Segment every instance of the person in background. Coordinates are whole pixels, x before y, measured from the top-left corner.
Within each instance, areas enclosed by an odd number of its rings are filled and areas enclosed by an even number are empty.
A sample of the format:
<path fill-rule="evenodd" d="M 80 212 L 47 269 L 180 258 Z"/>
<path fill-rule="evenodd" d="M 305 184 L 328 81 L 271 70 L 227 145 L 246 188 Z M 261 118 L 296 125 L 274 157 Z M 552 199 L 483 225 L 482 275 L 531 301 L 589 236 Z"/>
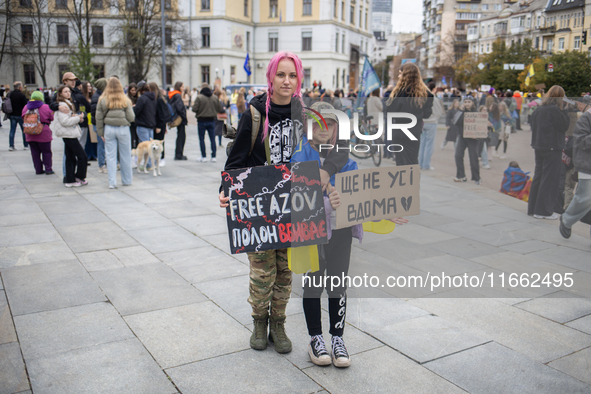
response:
<path fill-rule="evenodd" d="M 37 175 L 44 174 L 50 175 L 55 173 L 52 169 L 52 152 L 51 148 L 52 132 L 49 126 L 54 119 L 54 115 L 48 105 L 44 103 L 44 95 L 41 91 L 36 91 L 31 94 L 31 99 L 23 109 L 22 114 L 23 120 L 29 111 L 37 111 L 39 115 L 38 122 L 44 125 L 40 134 L 34 135 L 30 134 L 26 134 L 26 139 L 29 144 L 34 167 Z"/>
<path fill-rule="evenodd" d="M 163 148 L 159 165 L 163 167 L 166 165 L 165 160 L 165 144 L 164 139 L 167 132 L 167 123 L 170 119 L 170 114 L 168 106 L 158 86 L 155 82 L 150 82 L 148 85 L 151 91 L 156 97 L 157 106 L 156 115 L 156 127 L 154 131 L 154 140 L 158 140 L 162 141 L 162 146 Z"/>
<path fill-rule="evenodd" d="M 243 87 L 238 91 L 238 95 L 236 104 L 238 111 L 238 119 L 239 121 L 242 116 L 242 115 L 246 110 L 245 90 Z"/>
<path fill-rule="evenodd" d="M 94 93 L 94 89 L 91 83 L 86 81 L 83 81 L 81 89 L 85 97 L 90 104 L 90 108 L 86 109 L 88 124 L 88 138 L 86 143 L 85 150 L 90 161 L 97 161 L 97 142 L 92 142 L 92 140 L 97 140 L 96 132 L 92 126 L 91 111 L 92 113 L 92 97 Z"/>
<path fill-rule="evenodd" d="M 458 131 L 457 126 L 453 121 L 456 117 L 458 112 L 460 112 L 460 102 L 458 99 L 454 99 L 451 106 L 446 114 L 446 121 L 447 131 L 445 139 L 442 143 L 441 147 L 442 151 L 448 142 L 454 142 L 454 150 L 457 142 Z"/>
<path fill-rule="evenodd" d="M 130 125 L 134 120 L 135 115 L 132 106 L 131 101 L 125 94 L 122 86 L 120 82 L 117 78 L 110 78 L 107 83 L 104 91 L 98 101 L 96 109 L 96 115 L 97 133 L 99 137 L 104 139 L 108 174 L 109 189 L 115 189 L 117 186 L 117 157 L 119 156 L 121 172 L 121 179 L 123 186 L 131 186 L 132 178 Z"/>
<path fill-rule="evenodd" d="M 521 131 L 521 113 L 523 101 L 523 99 L 520 92 L 516 91 L 513 95 L 516 105 L 516 109 L 517 117 L 515 118 L 516 124 L 516 130 Z"/>
<path fill-rule="evenodd" d="M 168 92 L 169 103 L 177 115 L 181 117 L 182 121 L 177 127 L 177 134 L 174 160 L 187 160 L 187 157 L 183 154 L 186 137 L 186 133 L 185 128 L 188 123 L 187 121 L 186 108 L 182 101 L 181 93 L 184 89 L 184 85 L 182 81 L 177 81 L 174 86 L 174 90 Z"/>
<path fill-rule="evenodd" d="M 504 101 L 499 103 L 499 111 L 501 115 L 501 118 L 503 125 L 500 132 L 499 139 L 495 148 L 495 153 L 494 151 L 493 156 L 501 159 L 505 159 L 508 146 L 508 141 L 511 131 L 515 124 L 515 119 L 511 115 L 508 109 L 506 102 Z M 503 154 L 499 156 L 498 150 L 502 142 L 503 146 Z"/>
<path fill-rule="evenodd" d="M 223 147 L 222 143 L 223 129 L 223 124 L 227 121 L 228 117 L 227 113 L 229 108 L 229 101 L 225 92 L 225 90 L 221 89 L 216 86 L 214 90 L 214 95 L 219 99 L 221 104 L 224 111 L 223 113 L 219 113 L 216 120 L 215 125 L 215 134 L 218 138 L 218 143 L 219 147 Z"/>
<path fill-rule="evenodd" d="M 9 142 L 9 151 L 15 151 L 15 136 L 17 123 L 21 128 L 24 149 L 28 150 L 28 143 L 25 136 L 23 127 L 22 110 L 26 106 L 28 101 L 23 92 L 24 87 L 21 81 L 16 81 L 14 84 L 14 90 L 8 94 L 7 98 L 9 98 L 12 106 L 12 113 L 9 114 L 10 123 Z"/>
<path fill-rule="evenodd" d="M 95 82 L 96 90 L 91 99 L 91 121 L 95 133 L 97 132 L 96 119 L 96 109 L 99 99 L 107 85 L 107 80 L 104 78 L 100 78 Z M 97 157 L 99 169 L 99 172 L 103 173 L 107 173 L 107 170 L 105 156 L 105 147 L 103 138 L 97 137 Z"/>
<path fill-rule="evenodd" d="M 487 127 L 487 138 L 478 139 L 478 144 L 477 151 L 482 161 L 482 169 L 492 169 L 489 163 L 488 150 L 488 146 L 490 142 L 488 135 L 492 129 L 492 124 L 489 120 Z M 485 105 L 480 105 L 477 111 L 487 114 L 487 119 L 489 119 L 488 110 Z"/>
<path fill-rule="evenodd" d="M 195 101 L 198 95 L 198 92 L 196 87 L 194 88 L 193 88 L 191 92 L 191 96 L 190 105 L 192 105 Z"/>
<path fill-rule="evenodd" d="M 135 106 L 138 98 L 138 92 L 137 83 L 131 82 L 127 88 L 127 95 L 130 100 L 132 107 Z M 136 149 L 139 142 L 137 134 L 137 130 L 135 122 L 132 122 L 130 126 L 131 139 L 131 143 L 132 149 Z M 138 163 L 132 163 L 133 169 Z"/>
<path fill-rule="evenodd" d="M 474 99 L 466 98 L 463 105 L 463 108 L 455 124 L 457 125 L 458 133 L 458 138 L 455 153 L 455 158 L 457 173 L 453 180 L 456 182 L 466 182 L 467 180 L 465 173 L 464 160 L 465 149 L 468 148 L 469 157 L 471 172 L 471 178 L 475 183 L 476 185 L 480 185 L 481 181 L 479 169 L 478 152 L 477 153 L 478 141 L 476 138 L 466 138 L 463 136 L 464 122 L 464 114 L 468 112 L 475 112 L 478 110 L 474 105 Z"/>
<path fill-rule="evenodd" d="M 559 203 L 557 198 L 562 164 L 562 152 L 565 146 L 565 132 L 569 129 L 570 120 L 568 112 L 564 106 L 563 99 L 565 95 L 563 88 L 554 84 L 542 100 L 542 105 L 534 111 L 531 120 L 531 128 L 532 134 L 531 145 L 535 152 L 535 168 L 531 186 L 528 204 L 528 214 L 540 219 L 558 219 L 563 208 Z"/>
<path fill-rule="evenodd" d="M 435 146 L 435 140 L 437 132 L 437 125 L 439 120 L 445 113 L 443 105 L 440 99 L 436 97 L 433 97 L 432 115 L 423 120 L 423 130 L 420 141 L 419 150 L 419 164 L 421 169 L 426 170 L 435 170 L 431 165 L 431 159 Z M 436 86 L 434 82 L 430 82 L 428 86 L 429 89 L 432 93 Z"/>
<path fill-rule="evenodd" d="M 182 93 L 182 98 L 183 104 L 184 104 L 186 109 L 188 109 L 190 104 L 191 98 L 190 91 L 188 90 L 190 89 L 185 87 Z"/>
<path fill-rule="evenodd" d="M 221 104 L 217 97 L 213 96 L 210 88 L 207 83 L 203 83 L 201 87 L 200 93 L 192 108 L 192 110 L 195 114 L 198 124 L 197 123 L 201 152 L 201 159 L 198 161 L 207 162 L 206 154 L 205 137 L 205 132 L 209 135 L 211 151 L 211 162 L 216 162 L 215 122 L 218 113 L 224 112 Z"/>
<path fill-rule="evenodd" d="M 74 95 L 76 99 L 80 104 L 79 111 L 86 115 L 91 109 L 88 97 L 87 99 L 88 93 L 87 82 L 78 80 L 75 83 L 75 87 L 72 91 L 72 95 Z M 89 126 L 87 121 L 81 123 L 80 126 L 81 132 L 80 143 L 86 154 L 86 148 L 87 142 L 89 138 Z M 90 156 L 87 154 L 88 163 L 90 160 Z"/>
<path fill-rule="evenodd" d="M 419 68 L 413 63 L 407 63 L 401 66 L 399 73 L 398 82 L 386 103 L 385 112 L 406 113 L 411 113 L 417 118 L 417 124 L 409 130 L 417 140 L 415 141 L 411 140 L 403 133 L 394 133 L 392 137 L 392 143 L 401 145 L 405 148 L 396 154 L 395 159 L 398 166 L 402 165 L 419 164 L 419 150 L 423 119 L 429 118 L 432 114 L 433 99 L 433 95 L 423 82 Z"/>
<path fill-rule="evenodd" d="M 133 107 L 135 116 L 136 129 L 139 143 L 150 140 L 154 138 L 154 130 L 156 126 L 156 110 L 157 108 L 156 97 L 154 93 L 150 91 L 148 84 L 144 83 L 137 87 L 139 96 L 135 106 Z M 151 167 L 151 159 L 148 159 L 148 163 L 144 163 L 148 169 Z"/>
<path fill-rule="evenodd" d="M 79 141 L 81 133 L 79 123 L 84 120 L 85 115 L 80 112 L 77 113 L 75 105 L 70 100 L 71 95 L 70 88 L 66 85 L 62 85 L 58 89 L 56 98 L 59 106 L 59 110 L 55 112 L 52 126 L 53 130 L 57 136 L 63 138 L 65 146 L 66 166 L 65 176 L 66 180 L 65 186 L 69 188 L 72 187 L 78 187 L 89 184 L 86 180 L 87 166 L 87 157 Z"/>

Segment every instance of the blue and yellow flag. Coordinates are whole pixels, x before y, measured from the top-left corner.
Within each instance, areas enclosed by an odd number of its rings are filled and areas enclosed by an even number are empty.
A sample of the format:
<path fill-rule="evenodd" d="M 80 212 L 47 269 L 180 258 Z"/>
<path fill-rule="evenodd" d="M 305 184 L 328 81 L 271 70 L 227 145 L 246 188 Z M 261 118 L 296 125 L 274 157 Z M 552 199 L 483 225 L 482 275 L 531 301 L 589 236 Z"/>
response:
<path fill-rule="evenodd" d="M 527 75 L 525 79 L 525 84 L 528 85 L 530 84 L 530 78 L 534 76 L 535 74 L 535 73 L 534 69 L 533 64 L 531 64 Z"/>
<path fill-rule="evenodd" d="M 370 95 L 370 93 L 381 86 L 381 82 L 377 74 L 370 63 L 367 56 L 365 59 L 362 75 L 362 87 L 361 91 L 364 98 Z"/>

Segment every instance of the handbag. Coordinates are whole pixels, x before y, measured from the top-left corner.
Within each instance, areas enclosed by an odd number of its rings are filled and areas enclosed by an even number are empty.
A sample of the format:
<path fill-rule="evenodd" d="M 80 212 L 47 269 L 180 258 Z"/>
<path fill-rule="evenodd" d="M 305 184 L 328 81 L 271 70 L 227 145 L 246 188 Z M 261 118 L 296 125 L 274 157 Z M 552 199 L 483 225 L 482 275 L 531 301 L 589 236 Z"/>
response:
<path fill-rule="evenodd" d="M 168 123 L 168 127 L 172 129 L 177 127 L 182 123 L 182 119 L 178 114 L 173 120 L 173 121 Z"/>
<path fill-rule="evenodd" d="M 223 113 L 218 113 L 217 116 L 217 120 L 221 121 L 222 120 L 227 120 L 228 118 L 227 114 L 225 112 Z"/>

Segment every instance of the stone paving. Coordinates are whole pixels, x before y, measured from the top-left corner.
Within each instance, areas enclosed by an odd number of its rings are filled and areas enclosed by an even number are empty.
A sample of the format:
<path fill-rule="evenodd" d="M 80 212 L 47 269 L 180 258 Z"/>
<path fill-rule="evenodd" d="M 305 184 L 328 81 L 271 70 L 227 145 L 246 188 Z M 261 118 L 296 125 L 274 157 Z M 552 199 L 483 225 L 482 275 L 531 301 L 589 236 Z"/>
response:
<path fill-rule="evenodd" d="M 421 214 L 388 235 L 366 234 L 363 244 L 353 243 L 351 274 L 420 275 L 443 268 L 451 275 L 512 272 L 518 265 L 522 272 L 573 272 L 576 286 L 515 291 L 486 288 L 442 288 L 434 295 L 421 289 L 378 291 L 373 298 L 362 298 L 350 291 L 345 339 L 353 359 L 350 369 L 313 366 L 307 354 L 308 337 L 301 305 L 300 276 L 294 276 L 294 291 L 288 307 L 287 330 L 294 344 L 291 354 L 279 355 L 270 347 L 264 351 L 250 350 L 248 342 L 252 326 L 248 296 L 248 269 L 246 255 L 230 255 L 224 213 L 218 206 L 217 193 L 225 153 L 220 151 L 218 163 L 197 163 L 198 147 L 195 126 L 188 126 L 187 162 L 172 161 L 175 132 L 166 137 L 168 160 L 161 177 L 134 173 L 133 185 L 109 191 L 106 174 L 98 174 L 95 161 L 89 169 L 89 186 L 66 190 L 61 181 L 62 142 L 53 141 L 55 176 L 35 175 L 30 157 L 17 136 L 18 152 L 7 151 L 8 130 L 5 125 L 0 134 L 0 393 L 363 393 L 591 393 L 591 249 L 588 226 L 577 225 L 568 241 L 559 236 L 556 222 L 544 222 L 525 215 L 525 203 L 473 184 L 452 184 L 449 176 L 430 172 L 421 178 Z"/>

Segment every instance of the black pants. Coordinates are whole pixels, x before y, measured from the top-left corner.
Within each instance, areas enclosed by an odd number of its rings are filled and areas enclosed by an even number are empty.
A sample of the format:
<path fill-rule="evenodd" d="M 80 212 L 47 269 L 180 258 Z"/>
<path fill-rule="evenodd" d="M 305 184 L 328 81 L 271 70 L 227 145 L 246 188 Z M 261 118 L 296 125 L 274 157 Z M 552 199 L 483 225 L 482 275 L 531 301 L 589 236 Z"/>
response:
<path fill-rule="evenodd" d="M 516 130 L 522 130 L 521 127 L 521 109 L 517 109 L 519 110 L 516 110 L 518 114 L 518 117 L 516 119 Z"/>
<path fill-rule="evenodd" d="M 161 160 L 165 158 L 165 143 L 164 141 L 166 129 L 166 125 L 165 125 L 161 128 L 159 133 L 156 133 L 156 131 L 154 131 L 154 140 L 158 140 L 162 141 L 162 146 L 163 148 L 161 156 Z"/>
<path fill-rule="evenodd" d="M 321 317 L 321 303 L 320 298 L 324 288 L 324 274 L 329 277 L 326 283 L 326 288 L 329 298 L 330 335 L 343 336 L 346 311 L 346 283 L 343 283 L 343 277 L 348 274 L 350 260 L 352 237 L 351 227 L 332 231 L 332 236 L 328 244 L 318 246 L 324 248 L 324 257 L 319 260 L 319 271 L 306 275 L 303 297 L 303 307 L 309 334 L 311 336 L 322 334 Z M 341 282 L 339 287 L 331 288 L 331 276 L 339 278 Z"/>
<path fill-rule="evenodd" d="M 177 137 L 176 142 L 175 157 L 180 159 L 183 155 L 184 148 L 186 137 L 185 129 L 185 125 L 181 125 L 177 126 Z"/>
<path fill-rule="evenodd" d="M 63 138 L 65 144 L 66 166 L 66 183 L 72 183 L 76 182 L 76 178 L 83 180 L 86 178 L 87 168 L 87 157 L 83 147 L 81 145 L 77 138 Z"/>
<path fill-rule="evenodd" d="M 562 150 L 541 150 L 535 149 L 535 169 L 530 191 L 528 203 L 528 214 L 531 215 L 551 216 L 557 207 L 557 201 L 562 163 Z"/>
<path fill-rule="evenodd" d="M 460 136 L 458 139 L 455 152 L 455 158 L 457 170 L 456 178 L 462 178 L 466 177 L 465 172 L 464 161 L 465 149 L 468 148 L 469 157 L 471 172 L 471 180 L 476 181 L 480 181 L 478 154 L 478 139 L 464 138 Z"/>
<path fill-rule="evenodd" d="M 132 149 L 136 149 L 138 144 L 139 144 L 139 140 L 136 129 L 136 125 L 135 123 L 131 123 L 130 127 L 131 139 L 131 147 Z"/>
<path fill-rule="evenodd" d="M 402 145 L 404 149 L 400 152 L 396 152 L 395 157 L 397 166 L 406 165 L 419 164 L 418 155 L 419 155 L 420 139 L 420 134 L 415 136 L 418 141 L 414 141 L 407 139 L 403 140 L 399 140 L 395 143 Z"/>

